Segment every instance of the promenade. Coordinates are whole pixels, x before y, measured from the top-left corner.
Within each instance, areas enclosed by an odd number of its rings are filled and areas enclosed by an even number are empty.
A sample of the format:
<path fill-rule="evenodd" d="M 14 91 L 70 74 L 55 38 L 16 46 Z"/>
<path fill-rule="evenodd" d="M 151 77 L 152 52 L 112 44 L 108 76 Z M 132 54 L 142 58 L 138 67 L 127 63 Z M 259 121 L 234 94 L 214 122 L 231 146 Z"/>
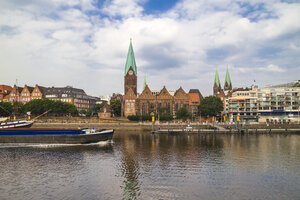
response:
<path fill-rule="evenodd" d="M 152 131 L 152 122 L 94 122 L 90 122 L 87 120 L 85 121 L 71 122 L 38 122 L 34 123 L 33 128 L 63 128 L 70 129 L 85 128 L 108 129 L 113 129 L 119 132 L 136 131 L 140 132 L 169 133 L 293 133 L 300 134 L 300 124 L 269 124 L 271 125 L 263 124 L 247 124 L 237 127 L 233 124 L 229 125 L 220 124 L 202 123 L 163 123 L 156 123 Z"/>

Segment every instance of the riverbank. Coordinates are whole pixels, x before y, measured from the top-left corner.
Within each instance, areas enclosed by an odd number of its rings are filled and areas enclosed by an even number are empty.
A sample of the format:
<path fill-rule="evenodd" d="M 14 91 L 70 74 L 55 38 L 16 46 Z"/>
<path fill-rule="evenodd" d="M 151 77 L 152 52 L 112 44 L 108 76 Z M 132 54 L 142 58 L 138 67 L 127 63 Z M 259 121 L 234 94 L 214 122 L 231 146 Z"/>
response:
<path fill-rule="evenodd" d="M 210 124 L 205 124 L 189 123 L 189 129 L 186 129 L 188 125 L 185 123 L 161 123 L 155 124 L 154 131 L 157 133 L 182 133 L 186 132 L 191 133 L 276 133 L 282 132 L 287 133 L 300 133 L 300 125 L 296 124 L 280 125 L 258 124 L 248 125 L 243 125 L 238 128 L 233 125 L 229 125 L 231 126 L 221 124 L 215 125 L 218 128 L 214 129 L 214 125 Z M 108 129 L 113 129 L 119 132 L 123 131 L 146 132 L 152 132 L 152 123 L 148 122 L 143 123 L 125 122 L 94 123 L 84 122 L 75 122 L 77 123 L 63 122 L 65 123 L 59 122 L 52 123 L 46 122 L 37 122 L 39 123 L 34 123 L 33 128 L 57 128 L 70 129 L 85 128 Z M 227 129 L 223 128 L 226 127 Z"/>

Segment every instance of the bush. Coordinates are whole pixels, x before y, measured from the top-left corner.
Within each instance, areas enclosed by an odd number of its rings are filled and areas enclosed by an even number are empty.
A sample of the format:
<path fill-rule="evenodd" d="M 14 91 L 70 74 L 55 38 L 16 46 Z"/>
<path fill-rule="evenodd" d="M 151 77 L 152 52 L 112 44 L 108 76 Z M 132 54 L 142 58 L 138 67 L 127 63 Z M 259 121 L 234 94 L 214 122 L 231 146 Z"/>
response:
<path fill-rule="evenodd" d="M 160 117 L 160 121 L 169 121 L 173 120 L 173 116 L 168 114 L 164 114 L 166 115 L 161 115 Z M 157 117 L 156 118 L 157 120 Z"/>
<path fill-rule="evenodd" d="M 141 116 L 135 115 L 130 115 L 126 117 L 128 118 L 126 119 L 129 119 L 131 121 L 139 121 L 140 117 Z"/>
<path fill-rule="evenodd" d="M 181 119 L 185 121 L 187 119 L 192 117 L 192 114 L 188 112 L 188 110 L 184 108 L 182 108 L 178 110 L 176 114 L 177 119 Z"/>
<path fill-rule="evenodd" d="M 153 118 L 149 115 L 143 115 L 141 117 L 143 122 L 144 121 L 151 121 L 152 119 Z"/>
<path fill-rule="evenodd" d="M 146 121 L 151 121 L 152 120 L 152 116 L 150 115 L 141 115 L 143 116 L 137 115 L 130 115 L 126 117 L 128 118 L 126 119 L 129 119 L 131 121 L 141 121 L 139 120 Z"/>

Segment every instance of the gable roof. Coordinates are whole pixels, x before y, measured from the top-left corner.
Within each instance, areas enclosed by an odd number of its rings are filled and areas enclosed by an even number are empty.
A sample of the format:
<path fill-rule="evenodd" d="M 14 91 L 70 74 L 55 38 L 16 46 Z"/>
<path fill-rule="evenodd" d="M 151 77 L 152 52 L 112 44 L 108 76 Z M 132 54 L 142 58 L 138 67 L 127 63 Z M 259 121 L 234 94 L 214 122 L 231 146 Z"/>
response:
<path fill-rule="evenodd" d="M 135 58 L 132 46 L 132 42 L 130 38 L 130 43 L 127 57 L 125 67 L 125 73 L 124 75 L 125 77 L 128 72 L 130 68 L 131 66 L 133 70 L 136 76 L 137 76 L 137 69 L 136 65 Z"/>
<path fill-rule="evenodd" d="M 174 96 L 178 96 L 182 94 L 186 95 L 186 92 L 182 89 L 181 85 L 180 88 L 177 90 L 176 91 L 174 95 Z"/>
<path fill-rule="evenodd" d="M 141 99 L 155 99 L 155 95 L 153 95 L 151 90 L 149 89 L 148 85 L 146 85 L 144 90 L 143 90 L 141 94 L 138 98 Z"/>
<path fill-rule="evenodd" d="M 130 87 L 127 92 L 123 97 L 123 99 L 136 99 L 137 97 L 135 93 L 131 87 Z"/>
<path fill-rule="evenodd" d="M 174 96 L 176 99 L 180 99 L 185 100 L 183 99 L 187 100 L 189 97 L 187 93 L 182 89 L 182 88 L 181 86 L 178 90 L 177 89 L 174 95 Z"/>
<path fill-rule="evenodd" d="M 191 94 L 194 93 L 198 95 L 199 95 L 200 100 L 204 98 L 203 97 L 200 91 L 198 90 L 200 89 L 190 89 L 189 93 L 187 94 Z"/>
<path fill-rule="evenodd" d="M 157 96 L 158 99 L 168 99 L 172 98 L 172 96 L 168 91 L 165 86 L 163 88 Z"/>
<path fill-rule="evenodd" d="M 22 91 L 22 93 L 24 89 L 27 88 L 28 89 L 28 93 L 29 91 L 31 94 L 34 89 L 34 87 L 29 86 L 25 85 Z"/>
<path fill-rule="evenodd" d="M 40 86 L 36 84 L 35 88 L 36 86 L 38 88 L 40 92 L 44 94 L 47 90 L 47 88 L 42 86 Z"/>
<path fill-rule="evenodd" d="M 16 92 L 21 93 L 23 89 L 23 87 L 21 87 L 14 85 L 14 86 L 11 92 L 15 91 Z"/>

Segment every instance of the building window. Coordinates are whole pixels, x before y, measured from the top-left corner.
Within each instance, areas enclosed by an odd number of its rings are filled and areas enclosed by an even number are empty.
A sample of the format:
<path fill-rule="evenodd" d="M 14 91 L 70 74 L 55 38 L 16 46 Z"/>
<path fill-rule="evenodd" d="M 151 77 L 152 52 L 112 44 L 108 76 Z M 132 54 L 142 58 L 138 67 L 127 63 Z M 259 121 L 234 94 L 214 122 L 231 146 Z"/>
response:
<path fill-rule="evenodd" d="M 154 104 L 152 102 L 150 106 L 151 112 L 155 111 L 154 110 Z"/>
<path fill-rule="evenodd" d="M 145 115 L 145 104 L 143 102 L 142 107 L 142 115 Z"/>

